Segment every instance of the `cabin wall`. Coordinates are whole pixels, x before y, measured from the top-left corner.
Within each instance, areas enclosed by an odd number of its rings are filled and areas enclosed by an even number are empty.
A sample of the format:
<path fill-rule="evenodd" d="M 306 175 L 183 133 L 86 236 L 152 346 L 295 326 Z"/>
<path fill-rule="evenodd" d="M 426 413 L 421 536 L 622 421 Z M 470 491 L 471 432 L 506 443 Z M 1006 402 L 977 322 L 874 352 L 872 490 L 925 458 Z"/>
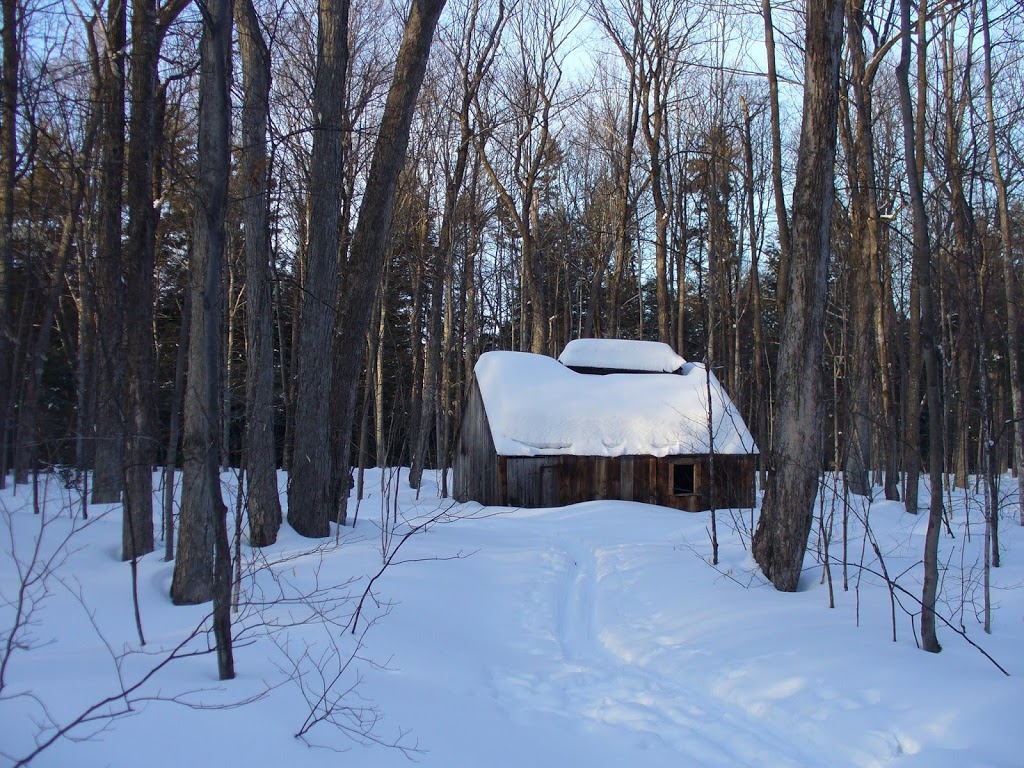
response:
<path fill-rule="evenodd" d="M 708 456 L 673 456 L 661 458 L 648 456 L 603 457 L 569 456 L 542 456 L 538 457 L 498 457 L 498 505 L 532 507 L 559 506 L 593 500 L 616 499 L 656 504 L 687 511 L 709 510 L 713 504 L 717 508 L 752 507 L 755 501 L 756 456 L 716 456 L 714 470 L 714 495 L 710 494 L 711 465 Z M 682 462 L 694 464 L 697 483 L 694 494 L 678 495 L 673 493 L 672 465 Z"/>
<path fill-rule="evenodd" d="M 756 485 L 757 455 L 752 455 L 714 456 L 714 507 L 719 508 L 750 508 L 756 504 Z M 709 457 L 702 457 L 702 469 L 706 472 L 710 472 Z M 711 499 L 707 498 L 704 503 L 706 509 L 711 509 Z M 705 473 L 705 478 L 710 476 Z"/>
<path fill-rule="evenodd" d="M 453 497 L 460 502 L 473 500 L 485 505 L 503 505 L 503 494 L 499 494 L 498 471 L 498 459 L 486 413 L 477 383 L 473 380 L 457 439 L 453 463 Z"/>

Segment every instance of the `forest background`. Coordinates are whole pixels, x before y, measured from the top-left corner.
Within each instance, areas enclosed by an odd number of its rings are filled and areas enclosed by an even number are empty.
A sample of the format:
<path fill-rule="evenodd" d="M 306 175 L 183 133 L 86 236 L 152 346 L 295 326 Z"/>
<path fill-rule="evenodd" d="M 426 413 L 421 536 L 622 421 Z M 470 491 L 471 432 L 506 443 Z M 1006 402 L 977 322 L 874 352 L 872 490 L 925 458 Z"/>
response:
<path fill-rule="evenodd" d="M 550 0 L 416 2 L 280 1 L 87 3 L 3 0 L 3 67 L 0 85 L 0 485 L 58 466 L 96 502 L 125 501 L 124 560 L 153 550 L 153 468 L 184 466 L 180 551 L 201 553 L 197 583 L 175 575 L 174 600 L 197 603 L 212 596 L 214 532 L 203 517 L 193 529 L 187 509 L 220 507 L 216 469 L 244 466 L 250 542 L 272 544 L 283 517 L 274 471 L 289 469 L 288 520 L 303 535 L 321 536 L 346 519 L 348 492 L 367 466 L 409 466 L 414 487 L 425 467 L 448 467 L 476 358 L 491 348 L 555 354 L 572 338 L 595 336 L 662 340 L 714 370 L 765 449 L 775 443 L 780 337 L 791 284 L 793 189 L 800 150 L 806 16 L 802 5 Z M 1021 202 L 1024 14 L 1015 2 L 851 2 L 840 8 L 841 50 L 823 337 L 821 463 L 812 470 L 841 469 L 852 493 L 865 493 L 875 484 L 916 514 L 921 468 L 956 487 L 1021 466 L 1020 278 L 1024 215 Z M 168 482 L 163 537 L 172 558 L 176 512 Z M 994 514 L 992 556 L 998 566 L 998 518 Z"/>

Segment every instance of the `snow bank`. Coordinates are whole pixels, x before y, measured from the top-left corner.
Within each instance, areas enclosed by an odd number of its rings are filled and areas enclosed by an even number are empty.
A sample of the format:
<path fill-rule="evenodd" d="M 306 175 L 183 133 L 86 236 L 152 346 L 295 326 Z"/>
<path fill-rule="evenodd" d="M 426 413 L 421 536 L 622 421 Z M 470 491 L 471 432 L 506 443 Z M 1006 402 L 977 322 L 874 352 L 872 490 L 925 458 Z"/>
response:
<path fill-rule="evenodd" d="M 709 452 L 707 379 L 703 365 L 689 363 L 686 374 L 622 374 L 592 375 L 576 373 L 550 357 L 520 352 L 490 352 L 482 355 L 475 369 L 497 453 L 506 456 L 528 456 L 566 454 L 582 456 L 669 455 L 702 454 Z M 749 454 L 758 450 L 738 412 L 712 373 L 710 379 L 714 452 L 720 454 Z"/>
<path fill-rule="evenodd" d="M 608 339 L 588 339 L 571 340 L 565 347 L 558 359 L 563 365 L 578 367 L 618 369 L 622 370 L 671 373 L 679 369 L 686 361 L 672 350 L 670 346 L 661 342 Z"/>
<path fill-rule="evenodd" d="M 1012 524 L 1017 484 L 1002 477 L 1004 566 L 993 570 L 993 634 L 981 630 L 982 495 L 955 488 L 948 498 L 953 536 L 940 539 L 941 612 L 1008 669 L 1007 678 L 953 630 L 940 623 L 941 655 L 916 649 L 916 601 L 905 597 L 892 625 L 889 591 L 863 529 L 869 510 L 873 536 L 900 588 L 920 596 L 926 515 L 907 515 L 877 489 L 874 502 L 827 488 L 815 512 L 825 514 L 833 558 L 849 547 L 852 588 L 844 592 L 839 565 L 834 565 L 834 610 L 821 577 L 826 540 L 815 525 L 798 593 L 778 594 L 759 573 L 748 552 L 753 521 L 745 514 L 718 516 L 719 566 L 712 568 L 707 518 L 645 504 L 605 501 L 544 510 L 504 510 L 437 499 L 437 474 L 425 471 L 422 491 L 409 488 L 405 471 L 369 469 L 359 525 L 342 529 L 340 543 L 302 539 L 285 522 L 278 544 L 256 551 L 243 543 L 242 617 L 261 605 L 272 623 L 260 630 L 233 613 L 237 679 L 218 682 L 212 655 L 182 659 L 167 666 L 142 689 L 133 716 L 80 728 L 32 761 L 32 767 L 195 768 L 220 765 L 387 768 L 551 768 L 556 766 L 698 768 L 1021 768 L 1020 713 L 1024 695 L 1024 527 Z M 27 649 L 16 649 L 0 700 L 0 767 L 33 750 L 47 714 L 65 724 L 84 707 L 113 695 L 151 668 L 209 612 L 209 605 L 175 607 L 166 596 L 174 566 L 155 553 L 138 560 L 139 600 L 148 643 L 140 649 L 136 635 L 128 564 L 120 562 L 121 505 L 92 506 L 88 526 L 75 522 L 78 494 L 41 475 L 43 515 L 35 515 L 29 486 L 0 490 L 0 594 L 13 599 L 21 584 L 18 573 L 32 555 L 42 519 L 50 520 L 42 546 L 44 556 L 77 527 L 48 585 L 41 582 Z M 315 591 L 343 595 L 355 579 L 354 598 L 381 567 L 381 515 L 402 520 L 391 545 L 440 509 L 450 510 L 451 520 L 410 537 L 363 609 L 379 618 L 339 687 L 361 680 L 349 700 L 351 716 L 380 717 L 376 737 L 420 749 L 412 763 L 401 752 L 374 745 L 363 748 L 324 721 L 308 735 L 316 750 L 294 735 L 310 712 L 281 650 L 319 660 L 347 638 L 296 601 L 271 605 L 278 595 Z M 234 510 L 237 478 L 222 474 L 225 503 Z M 14 606 L 0 602 L 0 639 L 10 629 Z M 121 668 L 112 665 L 112 651 L 136 650 Z M 170 704 L 179 695 L 206 708 Z M 267 687 L 264 698 L 231 707 Z M 307 675 L 307 686 L 322 684 L 319 675 Z M 849 527 L 839 524 L 848 503 Z"/>

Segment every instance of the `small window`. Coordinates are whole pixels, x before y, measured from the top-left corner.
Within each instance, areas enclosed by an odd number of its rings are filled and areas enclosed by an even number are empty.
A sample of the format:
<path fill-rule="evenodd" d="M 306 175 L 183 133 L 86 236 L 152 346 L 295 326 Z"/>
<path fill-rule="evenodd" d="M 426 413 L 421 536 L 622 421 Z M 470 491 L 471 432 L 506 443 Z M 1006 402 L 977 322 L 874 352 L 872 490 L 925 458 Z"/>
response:
<path fill-rule="evenodd" d="M 695 465 L 691 463 L 684 464 L 672 464 L 673 495 L 679 496 L 684 495 L 693 495 L 695 492 Z"/>

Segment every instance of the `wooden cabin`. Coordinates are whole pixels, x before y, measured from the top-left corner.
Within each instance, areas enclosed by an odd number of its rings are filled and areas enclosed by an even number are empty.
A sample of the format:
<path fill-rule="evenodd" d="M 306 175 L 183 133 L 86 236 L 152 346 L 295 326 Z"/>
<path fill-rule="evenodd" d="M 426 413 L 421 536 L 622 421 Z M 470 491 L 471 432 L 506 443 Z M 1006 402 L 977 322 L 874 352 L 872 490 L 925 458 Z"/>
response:
<path fill-rule="evenodd" d="M 740 415 L 714 375 L 699 364 L 688 363 L 663 343 L 587 339 L 569 342 L 558 361 L 546 356 L 515 352 L 488 352 L 479 358 L 455 449 L 453 490 L 457 501 L 475 500 L 485 505 L 533 507 L 561 506 L 590 500 L 613 499 L 651 503 L 688 511 L 754 506 L 757 448 Z"/>

